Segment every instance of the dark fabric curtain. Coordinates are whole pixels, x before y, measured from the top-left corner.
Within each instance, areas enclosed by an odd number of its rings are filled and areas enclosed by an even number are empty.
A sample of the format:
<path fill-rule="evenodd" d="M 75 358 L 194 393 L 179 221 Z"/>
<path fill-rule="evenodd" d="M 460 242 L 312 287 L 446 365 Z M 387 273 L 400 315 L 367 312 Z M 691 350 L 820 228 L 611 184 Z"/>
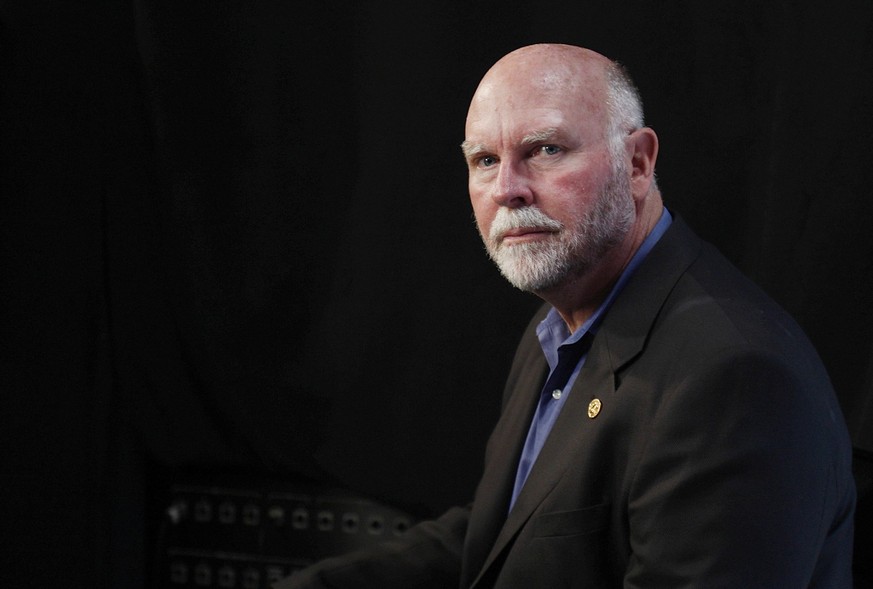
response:
<path fill-rule="evenodd" d="M 149 547 L 147 495 L 160 473 L 203 469 L 336 483 L 426 516 L 470 498 L 516 340 L 539 301 L 506 285 L 485 257 L 471 218 L 460 148 L 467 103 L 480 77 L 494 60 L 519 45 L 544 41 L 583 44 L 626 63 L 641 88 L 649 121 L 662 139 L 658 176 L 667 203 L 798 317 L 828 365 L 858 449 L 873 452 L 873 202 L 868 188 L 873 117 L 873 5 L 869 0 L 702 3 L 698 2 L 406 3 L 301 4 L 274 0 L 193 2 L 137 1 L 3 2 L 0 6 L 0 318 L 4 496 L 10 564 L 0 568 L 4 586 L 138 587 L 145 584 Z"/>

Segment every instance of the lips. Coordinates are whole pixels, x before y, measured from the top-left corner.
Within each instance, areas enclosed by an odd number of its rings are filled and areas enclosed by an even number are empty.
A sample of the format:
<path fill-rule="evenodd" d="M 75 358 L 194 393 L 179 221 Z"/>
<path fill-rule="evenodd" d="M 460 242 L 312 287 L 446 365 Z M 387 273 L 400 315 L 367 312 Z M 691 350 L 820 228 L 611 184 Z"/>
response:
<path fill-rule="evenodd" d="M 500 235 L 500 241 L 511 244 L 514 243 L 521 243 L 545 238 L 555 232 L 554 229 L 542 227 L 520 227 L 507 230 Z"/>

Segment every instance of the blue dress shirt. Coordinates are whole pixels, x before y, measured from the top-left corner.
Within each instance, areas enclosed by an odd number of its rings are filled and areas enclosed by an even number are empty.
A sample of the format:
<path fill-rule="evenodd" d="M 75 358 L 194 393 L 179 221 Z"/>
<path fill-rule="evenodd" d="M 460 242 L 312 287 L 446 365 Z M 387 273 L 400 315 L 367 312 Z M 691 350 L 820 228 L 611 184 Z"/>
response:
<path fill-rule="evenodd" d="M 552 374 L 558 365 L 558 349 L 562 346 L 572 344 L 582 339 L 587 333 L 595 334 L 598 326 L 613 301 L 618 295 L 634 271 L 645 258 L 672 222 L 672 217 L 665 207 L 659 221 L 640 246 L 604 301 L 586 322 L 571 334 L 563 320 L 553 307 L 537 328 L 537 335 Z M 585 351 L 562 390 L 543 390 L 530 427 L 520 459 L 510 505 L 511 510 L 543 445 L 551 430 L 587 357 Z"/>

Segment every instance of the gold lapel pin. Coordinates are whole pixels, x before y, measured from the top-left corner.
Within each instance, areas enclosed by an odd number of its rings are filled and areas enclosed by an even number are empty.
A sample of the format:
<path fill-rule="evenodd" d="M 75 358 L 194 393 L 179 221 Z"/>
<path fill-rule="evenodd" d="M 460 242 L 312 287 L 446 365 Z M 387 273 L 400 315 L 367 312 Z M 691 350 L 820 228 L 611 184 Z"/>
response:
<path fill-rule="evenodd" d="M 590 401 L 588 408 L 588 414 L 587 412 L 589 418 L 593 419 L 598 416 L 602 406 L 601 400 L 595 398 Z"/>

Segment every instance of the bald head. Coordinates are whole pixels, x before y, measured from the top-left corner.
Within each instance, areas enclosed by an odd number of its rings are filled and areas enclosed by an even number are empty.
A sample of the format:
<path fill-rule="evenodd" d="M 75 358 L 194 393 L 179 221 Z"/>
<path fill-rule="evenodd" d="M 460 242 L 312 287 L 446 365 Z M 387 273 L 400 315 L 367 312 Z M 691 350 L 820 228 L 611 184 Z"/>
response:
<path fill-rule="evenodd" d="M 483 78 L 482 84 L 486 86 L 509 77 L 518 81 L 526 78 L 531 82 L 549 90 L 577 88 L 588 82 L 604 81 L 605 71 L 614 63 L 604 56 L 591 50 L 576 46 L 559 44 L 536 44 L 517 49 L 504 56 L 493 65 Z"/>
<path fill-rule="evenodd" d="M 594 51 L 581 47 L 563 44 L 535 44 L 512 51 L 496 62 L 483 77 L 471 101 L 467 119 L 468 131 L 471 120 L 501 101 L 512 101 L 514 97 L 525 95 L 538 96 L 562 96 L 567 103 L 584 110 L 589 118 L 596 118 L 602 123 L 604 134 L 625 133 L 644 126 L 642 106 L 638 91 L 621 65 Z"/>
<path fill-rule="evenodd" d="M 565 45 L 539 44 L 520 48 L 503 57 L 490 68 L 481 81 L 472 99 L 468 119 L 483 109 L 490 109 L 495 101 L 512 100 L 514 96 L 527 95 L 559 95 L 582 101 L 583 105 L 594 114 L 603 109 L 606 101 L 607 83 L 607 70 L 611 64 L 609 60 L 598 53 L 579 47 Z"/>

